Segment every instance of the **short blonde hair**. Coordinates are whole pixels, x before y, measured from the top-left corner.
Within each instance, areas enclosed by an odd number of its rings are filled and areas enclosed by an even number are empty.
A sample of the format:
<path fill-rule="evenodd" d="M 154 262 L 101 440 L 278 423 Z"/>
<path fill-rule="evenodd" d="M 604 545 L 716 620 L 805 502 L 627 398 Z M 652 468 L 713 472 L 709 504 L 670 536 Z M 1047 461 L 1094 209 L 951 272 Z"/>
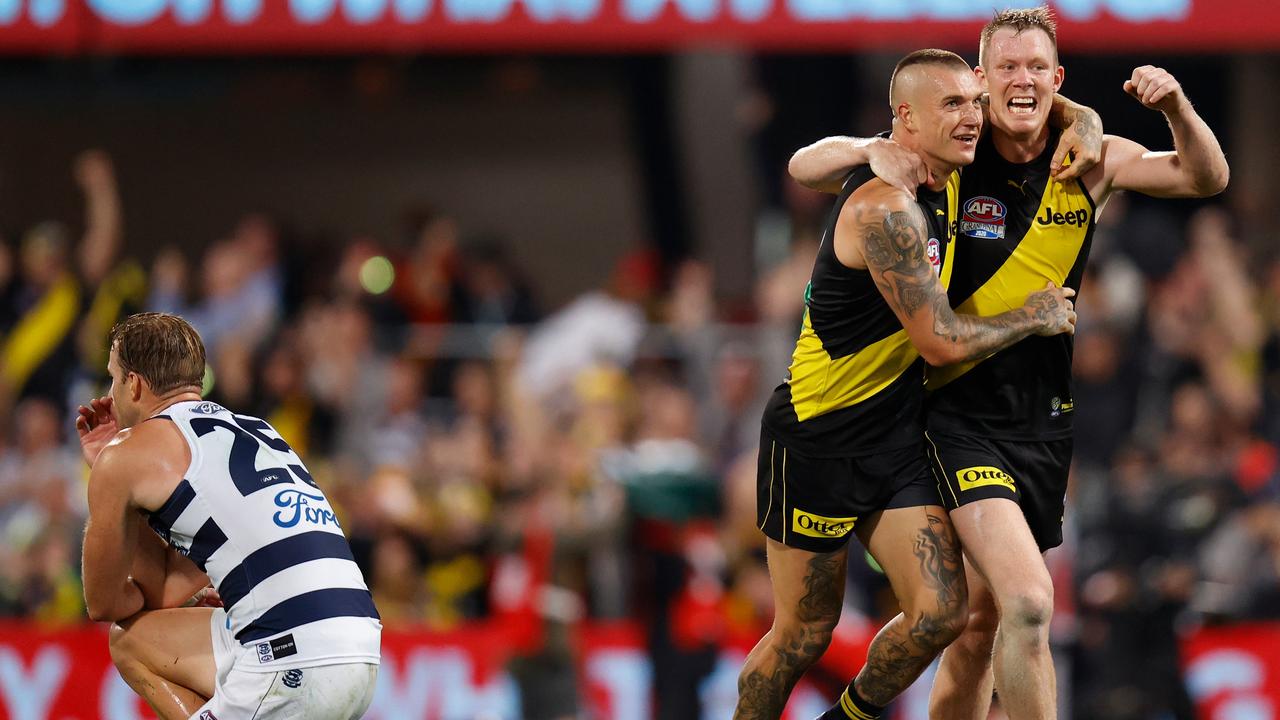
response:
<path fill-rule="evenodd" d="M 1012 29 L 1016 35 L 1031 29 L 1041 29 L 1049 38 L 1054 49 L 1055 61 L 1057 53 L 1056 21 L 1052 12 L 1046 4 L 1032 8 L 1018 9 L 1009 9 L 996 12 L 992 19 L 983 28 L 980 36 L 979 65 L 985 67 L 984 61 L 990 41 L 995 32 L 1004 28 Z"/>
<path fill-rule="evenodd" d="M 133 372 L 145 379 L 155 394 L 162 395 L 181 388 L 201 389 L 205 370 L 205 348 L 196 330 L 181 317 L 165 313 L 147 312 L 129 316 L 115 325 L 109 333 L 109 346 L 116 351 L 118 364 L 127 372 Z"/>

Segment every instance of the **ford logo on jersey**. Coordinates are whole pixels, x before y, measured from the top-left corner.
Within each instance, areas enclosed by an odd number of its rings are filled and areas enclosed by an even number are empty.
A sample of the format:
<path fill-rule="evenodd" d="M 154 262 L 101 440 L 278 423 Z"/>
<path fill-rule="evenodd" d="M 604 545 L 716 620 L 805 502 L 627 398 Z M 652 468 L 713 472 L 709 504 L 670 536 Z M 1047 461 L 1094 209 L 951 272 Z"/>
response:
<path fill-rule="evenodd" d="M 274 523 L 283 528 L 290 528 L 295 526 L 303 519 L 312 524 L 327 525 L 331 523 L 336 527 L 341 527 L 335 515 L 331 510 L 312 506 L 312 502 L 328 504 L 324 496 L 311 494 L 294 489 L 283 489 L 274 498 L 275 505 L 284 509 L 275 513 L 273 517 Z"/>
<path fill-rule="evenodd" d="M 963 213 L 959 226 L 960 233 L 971 237 L 985 239 L 999 239 L 1005 237 L 1005 221 L 1007 213 L 1005 206 L 998 200 L 989 196 L 977 196 L 966 202 L 963 209 Z"/>

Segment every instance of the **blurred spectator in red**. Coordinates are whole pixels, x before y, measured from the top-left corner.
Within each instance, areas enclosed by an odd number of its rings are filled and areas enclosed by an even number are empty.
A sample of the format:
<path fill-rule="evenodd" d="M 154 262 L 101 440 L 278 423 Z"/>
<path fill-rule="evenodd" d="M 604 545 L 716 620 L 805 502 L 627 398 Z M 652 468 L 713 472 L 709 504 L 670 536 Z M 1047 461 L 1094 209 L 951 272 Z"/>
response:
<path fill-rule="evenodd" d="M 412 212 L 409 222 L 411 243 L 408 255 L 395 267 L 395 282 L 391 292 L 409 322 L 415 324 L 445 323 L 457 320 L 461 302 L 459 282 L 458 229 L 453 218 L 430 211 Z"/>

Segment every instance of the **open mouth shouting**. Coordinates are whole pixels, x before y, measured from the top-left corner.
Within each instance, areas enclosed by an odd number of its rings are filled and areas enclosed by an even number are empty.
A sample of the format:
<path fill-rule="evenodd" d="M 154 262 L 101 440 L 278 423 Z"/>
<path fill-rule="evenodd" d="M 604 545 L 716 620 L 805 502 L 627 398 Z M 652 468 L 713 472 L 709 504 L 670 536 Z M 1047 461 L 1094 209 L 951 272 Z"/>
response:
<path fill-rule="evenodd" d="M 1034 115 L 1038 107 L 1038 102 L 1036 98 L 1029 96 L 1013 97 L 1007 102 L 1007 106 L 1011 114 L 1028 116 Z"/>

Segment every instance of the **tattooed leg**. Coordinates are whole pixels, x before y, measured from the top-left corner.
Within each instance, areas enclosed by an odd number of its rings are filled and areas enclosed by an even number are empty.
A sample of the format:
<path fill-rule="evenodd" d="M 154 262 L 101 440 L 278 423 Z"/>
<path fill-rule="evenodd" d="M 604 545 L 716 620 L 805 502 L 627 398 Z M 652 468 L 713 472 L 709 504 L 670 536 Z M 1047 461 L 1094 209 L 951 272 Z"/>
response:
<path fill-rule="evenodd" d="M 935 720 L 986 720 L 990 709 L 993 688 L 992 655 L 998 623 L 998 614 L 992 594 L 986 583 L 966 559 L 966 572 L 969 594 L 969 618 L 963 633 L 944 651 L 930 696 L 929 717 Z"/>
<path fill-rule="evenodd" d="M 958 540 L 943 508 L 930 506 L 885 510 L 864 527 L 860 537 L 886 572 L 902 609 L 901 613 L 880 631 L 871 644 L 866 664 L 851 686 L 862 699 L 877 706 L 887 705 L 913 682 L 943 649 L 963 631 L 967 615 L 967 596 L 963 563 Z"/>
<path fill-rule="evenodd" d="M 738 681 L 739 695 L 734 720 L 775 720 L 780 717 L 789 695 L 796 682 L 827 648 L 842 607 L 848 554 L 847 546 L 835 552 L 818 554 L 787 547 L 770 539 L 766 550 L 775 599 L 775 616 L 772 628 L 748 655 Z"/>

